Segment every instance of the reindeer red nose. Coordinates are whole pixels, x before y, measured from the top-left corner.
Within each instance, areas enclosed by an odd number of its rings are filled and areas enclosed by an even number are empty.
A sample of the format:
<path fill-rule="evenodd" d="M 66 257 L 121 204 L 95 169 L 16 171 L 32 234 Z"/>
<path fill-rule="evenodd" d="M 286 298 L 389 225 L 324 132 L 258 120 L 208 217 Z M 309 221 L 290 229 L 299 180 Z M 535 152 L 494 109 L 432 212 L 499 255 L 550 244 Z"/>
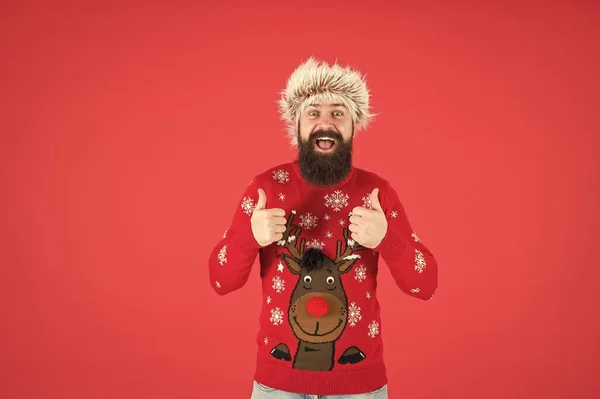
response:
<path fill-rule="evenodd" d="M 329 306 L 327 301 L 321 296 L 314 296 L 308 300 L 306 304 L 306 311 L 312 316 L 317 317 L 321 317 L 327 315 L 329 311 Z"/>

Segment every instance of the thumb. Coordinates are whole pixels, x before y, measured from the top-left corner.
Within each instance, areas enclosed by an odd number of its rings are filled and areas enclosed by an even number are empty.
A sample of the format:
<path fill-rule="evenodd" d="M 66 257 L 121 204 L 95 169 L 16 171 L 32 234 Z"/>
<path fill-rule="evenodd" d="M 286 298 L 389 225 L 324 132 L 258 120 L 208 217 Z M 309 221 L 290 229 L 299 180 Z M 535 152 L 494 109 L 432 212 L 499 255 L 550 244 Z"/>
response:
<path fill-rule="evenodd" d="M 255 210 L 260 210 L 265 209 L 266 205 L 266 195 L 264 191 L 260 188 L 258 190 L 258 199 L 257 203 L 255 207 Z"/>
<path fill-rule="evenodd" d="M 371 205 L 372 209 L 378 211 L 382 211 L 382 208 L 378 198 L 379 190 L 380 189 L 376 188 L 372 191 L 371 196 Z"/>

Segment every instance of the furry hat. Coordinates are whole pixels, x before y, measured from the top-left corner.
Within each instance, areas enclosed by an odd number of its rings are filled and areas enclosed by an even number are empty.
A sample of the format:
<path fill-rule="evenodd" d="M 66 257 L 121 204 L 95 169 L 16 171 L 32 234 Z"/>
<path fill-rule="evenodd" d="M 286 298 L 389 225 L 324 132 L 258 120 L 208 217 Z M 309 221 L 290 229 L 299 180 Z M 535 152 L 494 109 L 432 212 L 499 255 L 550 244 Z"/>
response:
<path fill-rule="evenodd" d="M 297 146 L 298 124 L 300 117 L 307 106 L 315 100 L 328 100 L 343 103 L 351 113 L 354 123 L 356 132 L 367 127 L 374 116 L 369 110 L 369 101 L 370 95 L 364 78 L 357 70 L 352 70 L 349 66 L 343 67 L 337 64 L 329 65 L 323 61 L 319 62 L 315 58 L 311 57 L 295 69 L 288 80 L 286 89 L 281 92 L 281 98 L 278 102 L 281 119 L 287 123 L 287 134 L 292 146 Z"/>

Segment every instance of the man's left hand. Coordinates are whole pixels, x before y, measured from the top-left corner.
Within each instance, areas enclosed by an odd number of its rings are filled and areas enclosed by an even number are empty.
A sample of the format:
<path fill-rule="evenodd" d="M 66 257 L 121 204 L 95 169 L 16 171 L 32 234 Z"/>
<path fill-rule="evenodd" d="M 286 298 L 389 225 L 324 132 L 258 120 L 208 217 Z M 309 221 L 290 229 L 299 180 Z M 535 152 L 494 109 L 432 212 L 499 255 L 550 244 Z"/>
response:
<path fill-rule="evenodd" d="M 368 248 L 374 248 L 380 244 L 387 232 L 388 223 L 384 212 L 380 204 L 378 197 L 379 189 L 376 188 L 371 192 L 370 197 L 371 209 L 362 206 L 358 206 L 353 209 L 349 227 L 351 233 L 351 238 L 359 244 Z"/>

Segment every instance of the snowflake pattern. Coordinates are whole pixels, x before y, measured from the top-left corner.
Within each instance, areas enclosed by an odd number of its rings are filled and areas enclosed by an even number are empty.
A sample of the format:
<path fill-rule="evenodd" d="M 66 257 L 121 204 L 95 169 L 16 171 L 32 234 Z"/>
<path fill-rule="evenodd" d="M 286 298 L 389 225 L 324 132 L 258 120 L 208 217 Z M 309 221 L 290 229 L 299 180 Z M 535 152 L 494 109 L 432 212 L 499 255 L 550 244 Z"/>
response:
<path fill-rule="evenodd" d="M 391 218 L 397 218 L 398 214 L 398 212 L 396 211 L 392 211 L 390 215 Z"/>
<path fill-rule="evenodd" d="M 215 285 L 217 288 L 221 288 L 221 285 L 219 281 L 215 281 Z"/>
<path fill-rule="evenodd" d="M 267 345 L 269 341 L 269 338 L 267 337 L 265 337 L 263 341 L 265 346 L 266 345 Z"/>
<path fill-rule="evenodd" d="M 422 273 L 426 267 L 426 262 L 423 253 L 416 249 L 415 250 L 415 270 L 419 272 L 417 273 Z"/>
<path fill-rule="evenodd" d="M 348 322 L 350 326 L 354 327 L 362 318 L 361 312 L 361 308 L 357 306 L 355 302 L 352 302 L 348 310 Z"/>
<path fill-rule="evenodd" d="M 368 329 L 369 329 L 368 336 L 372 337 L 370 338 L 375 338 L 375 336 L 379 334 L 379 323 L 376 321 L 374 320 L 369 324 Z"/>
<path fill-rule="evenodd" d="M 226 235 L 228 231 L 228 229 L 226 229 L 223 235 L 223 238 L 226 238 Z"/>
<path fill-rule="evenodd" d="M 285 195 L 282 193 L 279 194 L 279 199 L 282 201 L 286 200 L 285 199 Z"/>
<path fill-rule="evenodd" d="M 289 173 L 283 169 L 279 169 L 273 172 L 273 179 L 277 181 L 278 183 L 283 184 L 287 183 L 289 180 Z"/>
<path fill-rule="evenodd" d="M 366 294 L 367 299 L 371 299 L 371 295 L 369 291 L 367 291 Z"/>
<path fill-rule="evenodd" d="M 253 199 L 249 197 L 244 197 L 241 206 L 245 214 L 250 215 L 254 212 L 255 206 Z"/>
<path fill-rule="evenodd" d="M 273 283 L 272 288 L 278 293 L 280 293 L 285 290 L 285 281 L 279 276 L 277 276 L 272 279 Z"/>
<path fill-rule="evenodd" d="M 340 219 L 338 223 L 340 226 L 345 226 L 345 221 L 342 219 Z"/>
<path fill-rule="evenodd" d="M 363 206 L 364 207 L 368 209 L 372 209 L 371 200 L 370 194 L 368 194 L 363 197 L 362 196 Z"/>
<path fill-rule="evenodd" d="M 332 208 L 335 211 L 340 211 L 344 207 L 348 206 L 348 199 L 349 199 L 348 195 L 344 193 L 340 190 L 336 190 L 334 193 L 328 194 L 324 196 L 325 202 L 325 206 Z"/>
<path fill-rule="evenodd" d="M 420 240 L 414 231 L 413 232 L 411 235 L 413 238 L 415 242 L 420 242 Z"/>
<path fill-rule="evenodd" d="M 314 239 L 312 240 L 306 244 L 307 246 L 307 248 L 314 248 L 322 250 L 325 244 L 317 239 Z"/>
<path fill-rule="evenodd" d="M 411 289 L 410 292 L 412 293 L 416 293 L 420 292 L 420 289 L 418 288 L 413 288 L 415 289 Z"/>
<path fill-rule="evenodd" d="M 227 262 L 227 245 L 224 245 L 219 252 L 218 257 L 219 263 L 222 265 Z"/>
<path fill-rule="evenodd" d="M 277 267 L 277 271 L 283 273 L 285 267 L 284 266 L 281 261 L 280 261 Z"/>
<path fill-rule="evenodd" d="M 272 325 L 279 325 L 283 323 L 284 312 L 278 307 L 271 309 L 271 316 L 269 320 L 274 324 Z"/>
<path fill-rule="evenodd" d="M 272 300 L 270 296 L 267 296 L 266 301 L 267 304 L 270 304 Z"/>
<path fill-rule="evenodd" d="M 366 278 L 366 268 L 364 265 L 361 265 L 356 269 L 355 274 L 355 279 L 360 283 L 362 283 Z"/>
<path fill-rule="evenodd" d="M 301 221 L 300 225 L 307 230 L 317 227 L 317 225 L 318 217 L 310 213 L 306 213 L 306 214 L 300 216 Z"/>
<path fill-rule="evenodd" d="M 326 237 L 328 238 L 332 238 L 333 234 L 329 231 L 326 232 Z"/>

